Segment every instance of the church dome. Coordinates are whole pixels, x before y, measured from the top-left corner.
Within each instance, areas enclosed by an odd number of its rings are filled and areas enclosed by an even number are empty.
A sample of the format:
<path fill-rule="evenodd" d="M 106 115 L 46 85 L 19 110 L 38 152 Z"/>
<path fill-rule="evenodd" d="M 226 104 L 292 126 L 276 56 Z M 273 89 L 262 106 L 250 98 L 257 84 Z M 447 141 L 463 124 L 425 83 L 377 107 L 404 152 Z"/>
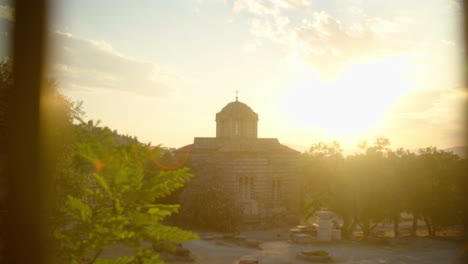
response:
<path fill-rule="evenodd" d="M 258 120 L 258 114 L 253 111 L 247 104 L 237 101 L 235 101 L 228 104 L 224 107 L 222 109 L 219 113 L 216 114 L 216 121 L 220 120 L 218 119 L 231 118 L 250 119 L 254 119 Z"/>
<path fill-rule="evenodd" d="M 258 114 L 253 111 L 249 106 L 244 103 L 240 102 L 237 100 L 227 104 L 221 111 L 216 114 L 216 136 L 219 138 L 257 138 L 257 130 Z"/>

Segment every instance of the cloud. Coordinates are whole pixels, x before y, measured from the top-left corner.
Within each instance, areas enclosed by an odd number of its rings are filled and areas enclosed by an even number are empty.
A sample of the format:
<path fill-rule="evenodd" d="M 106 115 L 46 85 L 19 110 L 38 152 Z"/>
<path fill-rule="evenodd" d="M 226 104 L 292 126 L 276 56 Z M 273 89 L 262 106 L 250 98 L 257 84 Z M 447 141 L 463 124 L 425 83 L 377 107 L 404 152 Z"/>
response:
<path fill-rule="evenodd" d="M 306 1 L 298 0 L 281 0 L 273 1 L 251 0 L 238 0 L 234 3 L 233 8 L 236 13 L 246 13 L 254 16 L 251 21 L 251 33 L 257 37 L 267 37 L 273 40 L 280 41 L 281 39 L 281 35 L 285 33 L 283 30 L 290 22 L 287 16 L 282 15 L 282 10 L 293 9 L 308 8 L 308 4 Z"/>
<path fill-rule="evenodd" d="M 172 90 L 169 84 L 170 75 L 167 70 L 151 62 L 139 60 L 115 50 L 109 43 L 81 38 L 68 33 L 57 31 L 50 33 L 50 40 L 51 46 L 48 72 L 52 78 L 56 79 L 64 89 L 76 89 L 84 91 L 110 90 L 115 91 L 122 91 L 147 96 L 163 96 L 168 94 Z"/>
<path fill-rule="evenodd" d="M 271 15 L 273 15 L 281 11 L 279 6 L 267 1 L 257 0 L 237 0 L 236 2 L 235 0 L 233 7 L 235 12 L 239 13 L 241 12 L 245 12 L 260 16 Z"/>
<path fill-rule="evenodd" d="M 310 4 L 308 1 L 304 0 L 280 0 L 276 2 L 280 6 L 286 9 L 306 9 L 310 8 Z"/>
<path fill-rule="evenodd" d="M 384 45 L 379 39 L 378 35 L 379 31 L 389 30 L 384 27 L 391 27 L 388 25 L 382 26 L 383 21 L 370 19 L 360 23 L 354 23 L 350 29 L 345 28 L 339 20 L 322 11 L 321 12 L 314 12 L 311 19 L 304 19 L 301 25 L 295 28 L 290 30 L 290 38 L 289 45 L 294 54 L 302 58 L 314 69 L 319 72 L 322 78 L 331 78 L 338 74 L 350 63 L 360 62 L 378 58 L 385 54 L 388 54 L 388 46 Z"/>
<path fill-rule="evenodd" d="M 282 9 L 306 9 L 310 8 L 310 3 L 305 0 L 238 0 L 234 2 L 234 12 L 242 12 L 244 11 L 258 15 L 265 15 L 278 13 Z"/>
<path fill-rule="evenodd" d="M 269 21 L 268 20 L 260 19 L 253 19 L 251 23 L 251 28 L 250 30 L 252 34 L 258 37 L 273 38 L 275 33 L 273 27 Z"/>
<path fill-rule="evenodd" d="M 14 10 L 11 6 L 5 5 L 0 5 L 0 19 L 5 19 L 11 21 L 15 20 L 14 19 Z"/>
<path fill-rule="evenodd" d="M 462 114 L 468 102 L 468 94 L 465 88 L 458 87 L 451 88 L 424 90 L 415 91 L 400 98 L 399 102 L 392 109 L 391 121 L 387 130 L 408 140 L 407 144 L 418 144 L 422 146 L 428 142 L 437 142 L 441 144 L 445 147 L 449 147 L 457 145 L 464 141 L 464 136 L 465 116 Z"/>
<path fill-rule="evenodd" d="M 270 41 L 290 54 L 282 70 L 290 72 L 301 72 L 311 80 L 288 88 L 297 91 L 290 101 L 298 102 L 313 90 L 314 104 L 305 99 L 303 105 L 320 105 L 323 101 L 328 105 L 337 104 L 336 109 L 345 109 L 336 118 L 343 124 L 349 121 L 349 128 L 353 127 L 354 117 L 367 116 L 375 119 L 374 129 L 395 137 L 405 145 L 425 145 L 429 142 L 450 146 L 459 145 L 463 141 L 464 121 L 464 107 L 468 102 L 467 93 L 457 86 L 462 82 L 462 66 L 459 58 L 463 58 L 465 52 L 456 33 L 450 26 L 458 25 L 460 0 L 440 1 L 421 6 L 421 10 L 409 8 L 408 1 L 396 1 L 396 8 L 389 4 L 377 4 L 372 1 L 354 1 L 338 6 L 325 1 L 302 1 L 258 0 L 239 0 L 234 2 L 233 9 L 238 15 L 248 19 L 252 38 L 244 48 L 246 52 L 262 51 L 252 43 L 260 43 L 265 47 Z M 325 84 L 339 82 L 343 89 L 335 96 L 326 96 L 334 92 L 333 87 Z M 328 115 L 318 126 L 330 128 Z M 318 6 L 325 6 L 330 9 L 320 10 Z M 297 105 L 287 103 L 287 109 Z M 298 118 L 303 122 L 308 116 Z M 416 1 L 411 7 L 419 7 Z M 302 111 L 295 108 L 294 113 Z"/>
<path fill-rule="evenodd" d="M 301 0 L 283 0 L 273 1 L 251 0 L 239 0 L 233 3 L 234 12 L 250 14 L 251 18 L 251 26 L 250 31 L 255 38 L 264 38 L 282 44 L 287 47 L 291 54 L 304 60 L 323 78 L 328 78 L 336 76 L 350 63 L 377 58 L 401 48 L 395 40 L 395 36 L 406 24 L 411 23 L 411 19 L 403 17 L 396 17 L 390 20 L 377 17 L 368 17 L 362 8 L 352 6 L 347 9 L 351 17 L 356 18 L 348 26 L 344 26 L 340 20 L 324 11 L 317 11 L 313 9 L 309 2 Z M 299 17 L 299 23 L 293 23 L 290 21 L 298 20 Z"/>
<path fill-rule="evenodd" d="M 256 40 L 249 43 L 244 44 L 243 48 L 244 52 L 248 53 L 252 53 L 256 51 L 262 45 L 260 41 L 258 40 Z"/>
<path fill-rule="evenodd" d="M 435 91 L 422 91 L 416 94 L 419 96 L 419 100 L 415 98 L 412 103 L 423 101 L 430 102 L 426 99 L 432 93 L 437 95 L 436 99 L 432 101 L 432 106 L 420 111 L 414 111 L 405 113 L 406 117 L 413 120 L 418 119 L 424 119 L 429 123 L 437 127 L 443 126 L 444 127 L 463 126 L 463 115 L 458 114 L 463 112 L 463 108 L 468 101 L 468 95 L 466 89 L 455 87 L 457 88 L 446 89 Z"/>

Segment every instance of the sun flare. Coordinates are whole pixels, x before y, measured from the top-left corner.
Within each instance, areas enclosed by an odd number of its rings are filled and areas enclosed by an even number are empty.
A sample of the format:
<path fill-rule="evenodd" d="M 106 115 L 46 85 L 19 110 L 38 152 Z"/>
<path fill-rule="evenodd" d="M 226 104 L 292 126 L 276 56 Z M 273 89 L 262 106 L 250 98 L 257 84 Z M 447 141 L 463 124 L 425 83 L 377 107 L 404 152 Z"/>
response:
<path fill-rule="evenodd" d="M 286 94 L 284 95 L 282 103 L 291 125 L 302 128 L 313 129 L 319 129 L 332 136 L 342 136 L 357 135 L 371 130 L 382 122 L 389 107 L 396 103 L 399 97 L 408 92 L 411 82 L 411 64 L 407 56 L 395 56 L 372 62 L 352 64 L 343 70 L 337 79 L 324 81 L 309 70 L 305 70 L 291 82 Z"/>

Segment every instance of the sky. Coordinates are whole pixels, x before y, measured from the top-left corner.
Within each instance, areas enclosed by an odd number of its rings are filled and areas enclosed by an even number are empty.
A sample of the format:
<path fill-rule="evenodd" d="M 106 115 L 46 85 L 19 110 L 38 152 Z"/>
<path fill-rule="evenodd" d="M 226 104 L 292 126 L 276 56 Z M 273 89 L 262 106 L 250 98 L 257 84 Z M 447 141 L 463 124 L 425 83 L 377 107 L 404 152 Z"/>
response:
<path fill-rule="evenodd" d="M 246 103 L 259 115 L 259 137 L 273 137 L 301 151 L 320 141 L 338 140 L 346 151 L 352 151 L 360 141 L 371 141 L 380 136 L 389 138 L 393 146 L 414 149 L 430 146 L 445 148 L 463 145 L 464 122 L 463 109 L 468 99 L 462 76 L 462 58 L 464 54 L 461 25 L 462 5 L 458 0 L 346 0 L 171 0 L 113 1 L 69 0 L 53 2 L 49 26 L 48 77 L 57 80 L 61 92 L 74 100 L 82 101 L 87 119 L 100 120 L 102 124 L 125 134 L 137 136 L 140 141 L 171 147 L 180 147 L 192 143 L 194 137 L 215 137 L 215 114 L 236 97 L 235 91 L 239 90 L 239 101 Z M 12 8 L 7 1 L 0 0 L 0 43 L 6 43 L 13 18 Z M 8 45 L 1 45 L 0 57 L 8 56 Z"/>

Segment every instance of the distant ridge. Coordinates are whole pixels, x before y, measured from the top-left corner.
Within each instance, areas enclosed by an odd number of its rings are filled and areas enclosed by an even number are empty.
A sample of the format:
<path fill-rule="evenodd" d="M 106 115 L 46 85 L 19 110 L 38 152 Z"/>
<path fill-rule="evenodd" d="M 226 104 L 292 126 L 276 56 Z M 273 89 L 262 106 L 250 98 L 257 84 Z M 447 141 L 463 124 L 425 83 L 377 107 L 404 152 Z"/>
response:
<path fill-rule="evenodd" d="M 283 144 L 293 149 L 302 153 L 308 150 L 309 150 L 309 148 L 305 146 L 296 144 L 290 144 L 287 143 Z"/>
<path fill-rule="evenodd" d="M 452 152 L 456 154 L 462 158 L 468 158 L 468 146 L 455 146 L 457 147 L 453 147 L 445 149 L 443 151 Z"/>
<path fill-rule="evenodd" d="M 456 147 L 445 148 L 447 149 L 442 149 L 443 151 L 452 152 L 457 155 L 461 158 L 468 158 L 468 146 L 454 146 Z M 308 150 L 310 149 L 302 145 L 294 144 L 290 144 L 286 143 L 285 145 L 296 150 L 300 152 L 304 152 Z M 413 149 L 412 152 L 417 153 L 419 149 Z M 348 154 L 351 155 L 351 153 Z"/>

